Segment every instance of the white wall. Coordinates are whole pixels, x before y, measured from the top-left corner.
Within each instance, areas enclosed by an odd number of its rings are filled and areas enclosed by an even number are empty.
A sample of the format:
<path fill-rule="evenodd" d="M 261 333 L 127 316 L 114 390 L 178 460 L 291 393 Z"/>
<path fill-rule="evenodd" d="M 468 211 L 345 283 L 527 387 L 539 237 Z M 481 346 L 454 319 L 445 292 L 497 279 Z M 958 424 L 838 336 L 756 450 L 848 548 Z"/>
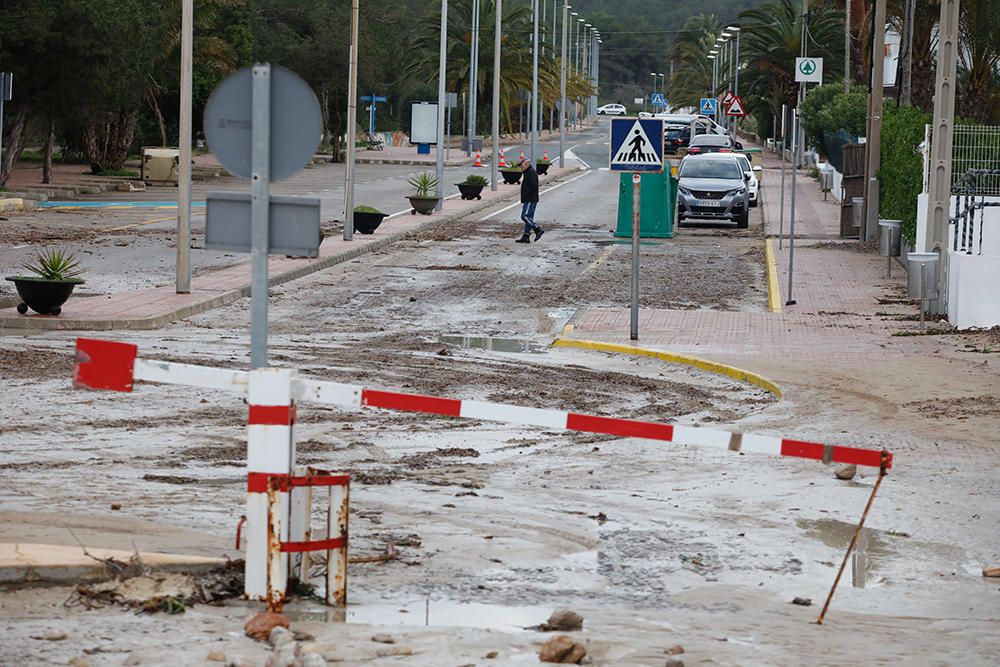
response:
<path fill-rule="evenodd" d="M 1000 325 L 1000 301 L 996 289 L 1000 281 L 1000 256 L 992 255 L 967 255 L 960 253 L 951 253 L 949 259 L 949 288 L 948 317 L 950 322 L 960 329 L 975 327 L 985 328 Z"/>

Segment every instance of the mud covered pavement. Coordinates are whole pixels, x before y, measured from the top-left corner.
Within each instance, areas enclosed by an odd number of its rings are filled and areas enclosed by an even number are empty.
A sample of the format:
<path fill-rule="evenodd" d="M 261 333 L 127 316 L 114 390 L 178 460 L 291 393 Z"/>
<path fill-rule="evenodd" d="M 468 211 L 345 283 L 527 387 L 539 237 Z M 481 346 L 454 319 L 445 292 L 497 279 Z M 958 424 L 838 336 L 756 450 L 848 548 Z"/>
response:
<path fill-rule="evenodd" d="M 967 575 L 997 551 L 969 514 L 996 518 L 996 487 L 960 467 L 925 486 L 902 471 L 885 482 L 867 534 L 866 588 L 851 588 L 849 569 L 825 626 L 812 625 L 873 483 L 875 470 L 842 482 L 823 464 L 637 440 L 367 409 L 355 411 L 300 404 L 296 429 L 299 462 L 351 473 L 351 557 L 394 556 L 350 564 L 347 610 L 331 610 L 303 597 L 287 607 L 293 630 L 341 664 L 476 665 L 537 664 L 539 647 L 552 634 L 530 630 L 564 607 L 584 616 L 583 630 L 573 633 L 595 665 L 664 665 L 668 648 L 681 643 L 684 663 L 729 665 L 919 663 L 925 655 L 945 664 L 981 664 L 998 649 L 996 590 Z M 716 428 L 817 437 L 833 427 L 805 389 L 779 400 L 758 387 L 677 364 L 547 345 L 584 308 L 628 304 L 628 245 L 612 237 L 617 177 L 592 171 L 542 195 L 538 219 L 547 232 L 541 243 L 516 247 L 520 226 L 512 209 L 439 227 L 377 253 L 271 290 L 270 361 L 317 378 L 388 389 Z M 0 525 L 8 540 L 103 546 L 235 556 L 234 531 L 245 500 L 245 403 L 226 394 L 175 386 L 141 385 L 129 396 L 70 389 L 72 336 L 53 334 L 0 338 L 0 375 L 11 399 L 0 405 L 0 469 L 5 480 Z M 64 606 L 71 588 L 9 590 L 0 596 L 6 656 L 27 656 L 19 664 L 202 665 L 211 656 L 263 666 L 272 648 L 242 636 L 243 622 L 262 606 L 231 599 L 219 607 L 197 604 L 178 615 L 140 615 L 114 607 L 91 610 Z M 764 313 L 767 300 L 759 217 L 746 232 L 721 227 L 684 229 L 675 240 L 643 244 L 643 307 Z M 114 335 L 139 345 L 141 357 L 243 369 L 248 359 L 249 303 L 245 300 L 158 331 Z M 940 494 L 943 505 L 933 521 L 914 505 L 923 488 Z M 790 604 L 794 597 L 812 598 L 813 607 Z M 857 435 L 837 421 L 849 443 Z M 943 535 L 932 528 L 950 521 Z"/>

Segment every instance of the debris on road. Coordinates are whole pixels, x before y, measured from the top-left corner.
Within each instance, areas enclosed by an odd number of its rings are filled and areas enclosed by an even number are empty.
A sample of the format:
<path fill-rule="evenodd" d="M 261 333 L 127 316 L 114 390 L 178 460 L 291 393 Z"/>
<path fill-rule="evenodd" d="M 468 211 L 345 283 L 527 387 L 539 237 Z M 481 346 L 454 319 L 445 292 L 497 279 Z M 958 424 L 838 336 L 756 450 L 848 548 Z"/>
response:
<path fill-rule="evenodd" d="M 984 568 L 982 573 L 984 577 L 992 578 L 996 578 L 1000 577 L 1000 567 L 995 567 L 991 568 Z"/>
<path fill-rule="evenodd" d="M 582 629 L 583 625 L 583 617 L 579 614 L 571 610 L 565 609 L 554 611 L 550 616 L 547 622 L 528 628 L 535 630 L 545 632 L 559 631 L 563 632 L 578 631 Z"/>
<path fill-rule="evenodd" d="M 842 480 L 851 480 L 857 475 L 857 465 L 851 464 L 839 466 L 836 470 L 835 473 L 836 478 Z"/>
<path fill-rule="evenodd" d="M 812 602 L 811 598 L 796 597 L 792 600 L 792 604 L 803 606 L 811 606 Z"/>
<path fill-rule="evenodd" d="M 539 654 L 539 661 L 544 662 L 566 664 L 579 664 L 587 653 L 586 648 L 582 645 L 576 642 L 570 637 L 566 635 L 558 635 L 549 639 L 542 647 Z"/>
<path fill-rule="evenodd" d="M 258 641 L 270 640 L 272 630 L 276 627 L 281 627 L 288 628 L 290 624 L 288 618 L 282 614 L 278 613 L 265 611 L 257 614 L 249 619 L 244 626 L 244 631 L 247 636 Z"/>

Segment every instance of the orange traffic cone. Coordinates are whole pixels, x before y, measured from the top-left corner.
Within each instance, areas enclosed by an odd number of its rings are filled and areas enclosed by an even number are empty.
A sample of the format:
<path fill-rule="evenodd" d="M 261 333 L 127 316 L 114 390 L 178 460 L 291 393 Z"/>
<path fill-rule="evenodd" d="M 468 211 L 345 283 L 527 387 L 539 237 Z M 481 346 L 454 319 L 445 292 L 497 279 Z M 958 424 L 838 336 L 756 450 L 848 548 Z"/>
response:
<path fill-rule="evenodd" d="M 523 162 L 523 161 L 525 158 L 524 152 L 523 149 L 520 151 L 519 162 Z"/>
<path fill-rule="evenodd" d="M 477 151 L 475 162 L 473 166 L 476 167 L 481 167 L 483 166 L 481 160 L 481 154 Z"/>
<path fill-rule="evenodd" d="M 548 162 L 549 160 L 547 153 L 547 150 L 543 152 L 543 160 L 544 162 Z"/>
<path fill-rule="evenodd" d="M 498 168 L 504 168 L 507 166 L 505 162 L 504 154 L 501 150 L 499 157 Z"/>

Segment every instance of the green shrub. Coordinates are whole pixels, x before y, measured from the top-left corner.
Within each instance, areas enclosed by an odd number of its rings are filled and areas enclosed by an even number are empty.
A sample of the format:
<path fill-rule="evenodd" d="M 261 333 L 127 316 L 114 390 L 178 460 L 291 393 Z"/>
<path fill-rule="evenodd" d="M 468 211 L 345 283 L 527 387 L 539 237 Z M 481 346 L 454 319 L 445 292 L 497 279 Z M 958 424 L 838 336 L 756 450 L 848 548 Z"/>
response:
<path fill-rule="evenodd" d="M 484 186 L 489 183 L 488 179 L 483 176 L 476 174 L 472 174 L 467 176 L 463 183 L 463 184 L 477 186 L 475 185 Z"/>
<path fill-rule="evenodd" d="M 354 208 L 354 213 L 366 213 L 382 215 L 387 215 L 376 208 L 364 205 L 359 205 Z"/>
<path fill-rule="evenodd" d="M 908 243 L 914 243 L 916 234 L 917 197 L 922 190 L 923 162 L 919 147 L 924 138 L 925 125 L 933 120 L 931 115 L 913 107 L 898 107 L 892 102 L 885 107 L 881 137 L 881 167 L 878 173 L 880 217 L 887 219 L 897 219 L 902 221 L 902 236 Z"/>
<path fill-rule="evenodd" d="M 413 196 L 419 198 L 426 198 L 430 196 L 430 192 L 438 186 L 438 181 L 434 175 L 429 172 L 423 172 L 409 179 L 408 183 L 415 188 L 416 192 Z"/>
<path fill-rule="evenodd" d="M 856 88 L 846 95 L 838 84 L 829 84 L 815 88 L 808 93 L 800 108 L 803 128 L 809 138 L 810 145 L 821 150 L 824 133 L 834 134 L 840 129 L 854 136 L 865 136 L 867 131 L 866 125 L 867 117 L 867 96 L 866 91 Z"/>
<path fill-rule="evenodd" d="M 23 268 L 36 275 L 39 279 L 54 281 L 62 281 L 75 280 L 82 272 L 77 259 L 74 254 L 58 249 L 46 249 L 40 252 L 36 252 L 35 261 L 22 264 Z"/>

